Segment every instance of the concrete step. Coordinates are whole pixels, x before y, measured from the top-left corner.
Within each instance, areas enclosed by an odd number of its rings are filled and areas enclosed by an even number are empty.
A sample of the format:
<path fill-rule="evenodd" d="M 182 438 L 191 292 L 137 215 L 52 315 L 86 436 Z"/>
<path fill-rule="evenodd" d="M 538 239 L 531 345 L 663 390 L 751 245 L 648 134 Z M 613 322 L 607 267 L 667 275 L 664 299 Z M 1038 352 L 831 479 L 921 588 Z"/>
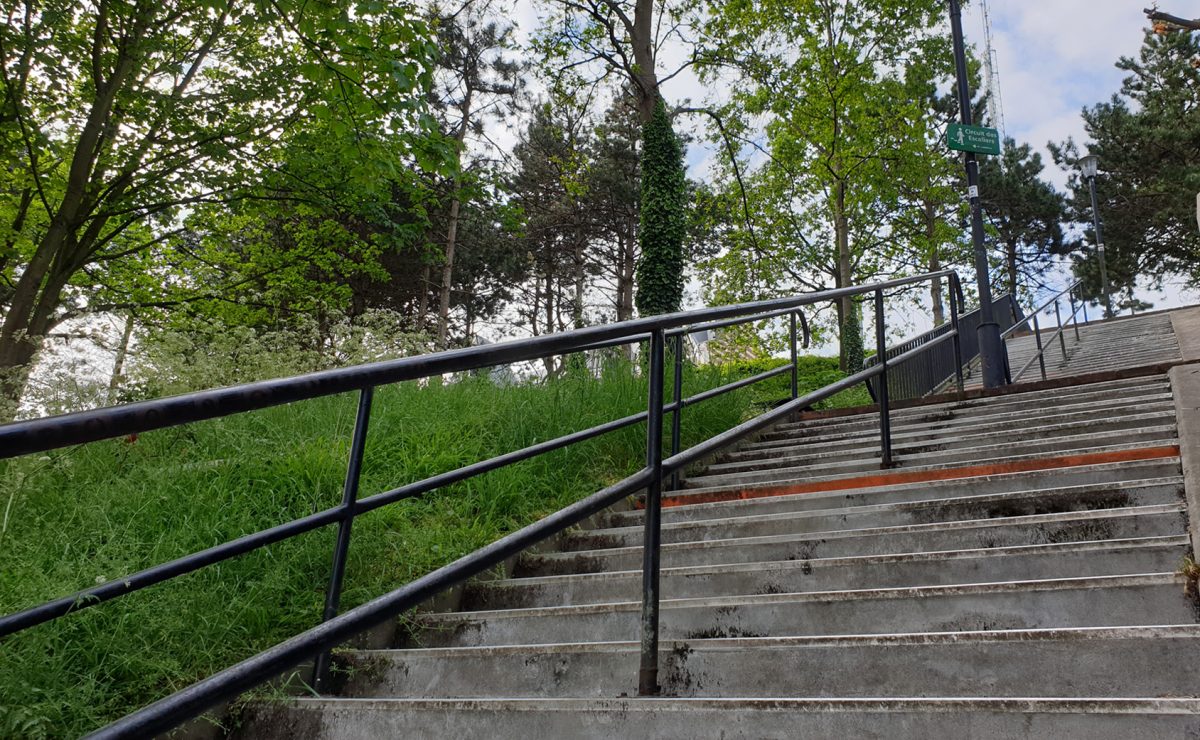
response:
<path fill-rule="evenodd" d="M 1108 384 L 1086 385 L 989 397 L 894 409 L 891 415 L 897 428 L 991 417 L 1001 420 L 1029 413 L 1042 415 L 1051 410 L 1066 412 L 1106 406 L 1114 403 L 1125 405 L 1139 401 L 1150 403 L 1161 401 L 1164 395 L 1169 394 L 1169 387 L 1164 376 L 1155 376 L 1154 380 L 1137 379 L 1142 383 L 1113 388 Z M 876 412 L 866 412 L 848 416 L 805 419 L 780 424 L 773 428 L 775 432 L 803 435 L 807 433 L 825 434 L 852 430 L 866 426 Z"/>
<path fill-rule="evenodd" d="M 1023 459 L 1054 457 L 1069 454 L 1083 454 L 1122 451 L 1141 448 L 1168 447 L 1178 444 L 1176 428 L 1171 425 L 1093 434 L 1083 434 L 1015 444 L 986 445 L 906 455 L 900 453 L 893 458 L 896 466 L 906 471 L 938 469 L 960 466 L 995 465 Z M 861 459 L 818 458 L 802 465 L 773 467 L 759 470 L 706 474 L 688 477 L 684 482 L 685 489 L 747 488 L 756 484 L 827 479 L 879 471 L 879 460 L 871 458 Z"/>
<path fill-rule="evenodd" d="M 661 639 L 688 640 L 733 637 L 763 637 L 975 631 L 1178 624 L 1194 624 L 1197 620 L 1196 601 L 1185 593 L 1185 579 L 1173 573 L 1147 574 L 903 588 L 662 600 L 660 607 Z M 412 647 L 461 647 L 542 644 L 585 640 L 605 642 L 635 639 L 640 633 L 640 601 L 588 605 L 416 615 L 408 620 Z"/>
<path fill-rule="evenodd" d="M 1131 738 L 1189 738 L 1200 736 L 1200 699 L 1056 699 L 1034 698 L 992 699 L 791 699 L 779 698 L 747 699 L 627 698 L 605 699 L 343 699 L 305 698 L 258 705 L 235 735 L 241 738 L 313 738 L 321 740 L 357 740 L 380 737 L 461 738 L 644 738 L 648 740 L 678 740 L 719 735 L 723 740 L 812 737 L 845 737 L 885 740 L 927 740 L 931 738 L 1056 738 L 1064 740 L 1127 740 Z"/>
<path fill-rule="evenodd" d="M 1125 398 L 1114 399 L 1101 394 L 1091 394 L 1083 398 L 1066 398 L 1055 404 L 1049 399 L 1012 404 L 957 408 L 952 403 L 909 409 L 920 413 L 904 414 L 892 409 L 893 428 L 899 432 L 934 431 L 978 426 L 985 424 L 995 425 L 1018 424 L 1024 419 L 1032 418 L 1047 421 L 1069 414 L 1102 411 L 1111 406 L 1114 414 L 1161 404 L 1171 399 L 1169 388 L 1157 388 Z M 872 410 L 847 416 L 779 424 L 764 432 L 753 445 L 763 445 L 781 439 L 840 439 L 878 430 L 878 411 Z"/>
<path fill-rule="evenodd" d="M 900 526 L 664 544 L 660 550 L 663 568 L 754 562 L 926 552 L 1178 535 L 1187 530 L 1186 508 L 1179 503 L 1084 512 L 1072 512 Z M 525 554 L 518 561 L 516 575 L 554 575 L 640 569 L 643 549 L 637 546 L 584 551 Z"/>
<path fill-rule="evenodd" d="M 665 523 L 661 529 L 662 543 L 669 543 L 872 528 L 1077 511 L 1086 511 L 1163 504 L 1177 504 L 1185 501 L 1182 478 L 1160 481 L 1084 486 L 1023 493 L 987 494 L 911 502 L 879 504 L 816 510 Z M 572 551 L 619 547 L 640 546 L 644 527 L 633 525 L 624 527 L 573 532 L 563 539 L 563 550 Z"/>
<path fill-rule="evenodd" d="M 713 503 L 689 504 L 665 508 L 662 513 L 663 523 L 795 511 L 803 511 L 884 503 L 898 503 L 959 496 L 1030 492 L 1086 485 L 1178 478 L 1182 472 L 1178 456 L 1127 462 L 1107 463 L 976 477 L 785 495 Z M 601 527 L 635 526 L 643 520 L 643 512 L 636 510 L 612 512 L 599 519 Z"/>
<path fill-rule="evenodd" d="M 1119 414 L 1088 412 L 1098 417 L 1085 420 L 1055 418 L 1056 423 L 1040 423 L 1035 418 L 1003 427 L 987 425 L 956 429 L 952 435 L 941 431 L 912 434 L 892 433 L 893 452 L 901 455 L 976 446 L 981 444 L 1002 442 L 1019 443 L 1032 439 L 1043 439 L 1089 433 L 1109 432 L 1155 426 L 1173 426 L 1175 422 L 1174 403 L 1164 403 L 1147 412 Z M 739 470 L 752 470 L 762 466 L 817 459 L 821 456 L 831 459 L 858 456 L 880 456 L 880 441 L 877 429 L 868 434 L 835 441 L 804 438 L 789 444 L 754 448 L 725 455 L 720 462 L 708 466 L 708 472 L 731 472 Z"/>
<path fill-rule="evenodd" d="M 1149 697 L 1178 694 L 1180 676 L 1191 675 L 1200 663 L 1200 625 L 1166 626 L 784 638 L 757 638 L 669 641 L 660 650 L 659 682 L 664 695 L 677 697 L 1026 697 Z M 340 655 L 340 664 L 350 676 L 336 693 L 341 696 L 426 698 L 495 696 L 500 685 L 508 697 L 601 698 L 636 692 L 639 658 L 638 642 L 592 642 L 529 646 L 360 651 Z"/>
<path fill-rule="evenodd" d="M 661 569 L 660 589 L 664 599 L 682 598 L 963 584 L 995 580 L 1043 579 L 1069 574 L 1073 576 L 1097 576 L 1176 571 L 1184 561 L 1189 545 L 1186 535 L 965 550 L 712 565 Z M 637 569 L 623 571 L 505 579 L 472 583 L 465 592 L 461 610 L 486 610 L 559 606 L 638 600 L 641 596 L 642 572 Z"/>

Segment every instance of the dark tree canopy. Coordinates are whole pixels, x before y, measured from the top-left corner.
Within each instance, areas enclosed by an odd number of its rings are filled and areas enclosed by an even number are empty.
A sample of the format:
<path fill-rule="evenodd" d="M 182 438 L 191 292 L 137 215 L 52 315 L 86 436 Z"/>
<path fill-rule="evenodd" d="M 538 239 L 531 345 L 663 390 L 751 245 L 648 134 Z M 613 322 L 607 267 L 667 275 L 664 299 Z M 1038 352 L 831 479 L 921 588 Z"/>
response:
<path fill-rule="evenodd" d="M 985 218 L 997 250 L 1003 255 L 1006 290 L 1019 297 L 1021 289 L 1031 290 L 1042 286 L 1041 277 L 1054 254 L 1061 252 L 1063 243 L 1062 221 L 1065 215 L 1064 199 L 1050 183 L 1042 179 L 1043 165 L 1040 154 L 1033 152 L 1028 144 L 1017 145 L 1015 141 L 1007 138 L 1000 157 L 986 157 L 980 167 L 981 197 Z"/>
<path fill-rule="evenodd" d="M 1109 276 L 1115 293 L 1130 287 L 1138 277 L 1158 282 L 1170 274 L 1183 274 L 1193 285 L 1200 284 L 1200 236 L 1195 219 L 1196 196 L 1200 189 L 1200 71 L 1191 62 L 1200 52 L 1200 37 L 1184 33 L 1161 35 L 1147 33 L 1138 59 L 1122 58 L 1116 66 L 1128 72 L 1118 96 L 1083 111 L 1089 151 L 1100 158 L 1100 172 L 1096 181 Z M 1075 272 L 1084 278 L 1091 297 L 1099 294 L 1095 256 L 1091 203 L 1086 180 L 1072 174 L 1070 208 L 1074 220 L 1088 226 L 1085 240 L 1074 247 Z M 1072 140 L 1051 147 L 1056 163 L 1072 171 L 1083 151 Z"/>

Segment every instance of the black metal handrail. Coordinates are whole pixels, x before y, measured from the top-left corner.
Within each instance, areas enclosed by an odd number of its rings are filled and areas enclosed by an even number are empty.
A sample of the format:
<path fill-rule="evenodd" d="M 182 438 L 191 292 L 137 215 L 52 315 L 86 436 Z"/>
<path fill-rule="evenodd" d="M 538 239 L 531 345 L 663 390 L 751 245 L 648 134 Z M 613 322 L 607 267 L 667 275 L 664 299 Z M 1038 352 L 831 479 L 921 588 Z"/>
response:
<path fill-rule="evenodd" d="M 1031 326 L 1035 340 L 1036 352 L 1016 373 L 1012 375 L 1009 382 L 1016 383 L 1035 362 L 1039 363 L 1041 378 L 1047 380 L 1047 373 L 1044 356 L 1045 350 L 1058 338 L 1064 362 L 1068 357 L 1063 334 L 1066 326 L 1061 319 L 1060 302 L 1063 296 L 1067 296 L 1071 306 L 1071 312 L 1067 320 L 1073 323 L 1076 343 L 1081 341 L 1077 316 L 1079 310 L 1085 306 L 1085 302 L 1081 300 L 1077 303 L 1074 295 L 1081 285 L 1081 281 L 1076 281 L 1030 312 L 1025 318 L 1002 332 L 1001 337 L 1006 344 L 1009 337 L 1022 325 Z M 1052 305 L 1055 309 L 1057 330 L 1047 343 L 1043 346 L 1038 316 Z"/>
<path fill-rule="evenodd" d="M 894 399 L 902 400 L 922 397 L 945 390 L 952 382 L 959 393 L 963 391 L 963 367 L 956 362 L 959 357 L 966 358 L 968 362 L 979 354 L 977 330 L 982 317 L 979 308 L 958 316 L 957 312 L 964 302 L 960 286 L 955 282 L 955 299 L 950 301 L 951 321 L 942 323 L 923 333 L 887 348 L 886 356 L 895 368 L 889 375 L 889 394 Z M 1020 310 L 1011 296 L 1006 293 L 993 299 L 993 316 L 1003 329 L 1017 320 Z M 952 350 L 943 346 L 940 351 L 920 353 L 920 361 L 909 362 L 899 358 L 915 358 L 911 350 L 921 347 L 932 350 L 953 336 L 960 344 Z M 866 384 L 872 399 L 877 399 L 879 379 L 875 379 Z M 878 354 L 865 359 L 864 366 L 870 366 L 877 362 Z"/>
<path fill-rule="evenodd" d="M 0 426 L 0 459 L 199 421 L 357 390 L 360 396 L 340 505 L 0 618 L 0 638 L 335 522 L 338 530 L 322 624 L 121 719 L 93 734 L 94 738 L 141 737 L 167 730 L 306 660 L 315 658 L 314 682 L 319 688 L 331 647 L 474 576 L 636 492 L 646 490 L 643 579 L 642 660 L 639 675 L 640 694 L 657 692 L 660 512 L 663 476 L 676 477 L 684 468 L 801 409 L 872 378 L 881 378 L 879 406 L 883 466 L 892 465 L 887 379 L 888 368 L 952 339 L 958 353 L 958 275 L 950 270 L 872 284 L 829 290 L 788 298 L 682 312 L 549 335 L 195 393 Z M 647 410 L 360 499 L 357 491 L 376 386 L 623 344 L 649 341 Z M 352 524 L 359 514 L 644 421 L 648 422 L 645 467 L 619 482 L 398 589 L 337 615 Z M 802 326 L 805 347 L 809 334 L 802 306 L 862 294 L 874 294 L 878 364 L 800 397 L 797 385 L 797 325 Z M 791 364 L 682 399 L 681 390 L 682 338 L 692 332 L 781 317 L 789 316 Z M 885 346 L 884 295 L 888 289 L 943 278 L 951 282 L 952 329 L 944 338 L 888 359 Z M 784 373 L 791 369 L 791 401 L 683 451 L 679 450 L 679 425 L 683 408 Z M 666 340 L 675 340 L 675 398 L 664 402 Z M 664 414 L 673 413 L 671 455 L 662 457 Z"/>

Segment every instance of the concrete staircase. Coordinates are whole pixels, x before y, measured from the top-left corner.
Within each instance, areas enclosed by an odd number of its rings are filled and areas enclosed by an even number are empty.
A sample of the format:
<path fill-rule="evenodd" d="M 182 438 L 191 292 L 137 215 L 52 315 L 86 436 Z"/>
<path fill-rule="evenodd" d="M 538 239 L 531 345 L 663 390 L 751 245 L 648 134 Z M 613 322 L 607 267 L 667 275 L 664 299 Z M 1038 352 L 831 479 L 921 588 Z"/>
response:
<path fill-rule="evenodd" d="M 1079 324 L 1077 338 L 1075 328 L 1069 324 L 1061 340 L 1049 341 L 1058 328 L 1048 322 L 1042 329 L 1042 341 L 1045 348 L 1044 359 L 1048 379 L 1076 376 L 1151 365 L 1179 360 L 1181 354 L 1174 322 L 1181 316 L 1178 312 L 1164 312 Z M 1011 371 L 1015 376 L 1037 353 L 1036 342 L 1033 333 L 1018 333 L 1006 341 Z M 966 387 L 975 388 L 981 387 L 979 364 L 977 359 L 966 369 Z M 1018 381 L 1027 383 L 1042 380 L 1036 361 Z"/>
<path fill-rule="evenodd" d="M 408 621 L 395 649 L 343 651 L 343 679 L 335 696 L 286 700 L 254 708 L 238 733 L 246 737 L 575 737 L 734 738 L 828 736 L 899 738 L 960 737 L 1195 738 L 1200 734 L 1200 622 L 1194 582 L 1179 573 L 1189 551 L 1188 521 L 1171 389 L 1164 375 L 918 406 L 893 412 L 896 469 L 879 468 L 877 415 L 872 413 L 785 423 L 718 460 L 666 497 L 663 515 L 661 697 L 636 698 L 642 519 L 639 509 L 603 513 L 593 527 L 565 536 L 556 551 L 522 555 L 509 577 L 471 584 L 456 610 L 421 614 Z"/>

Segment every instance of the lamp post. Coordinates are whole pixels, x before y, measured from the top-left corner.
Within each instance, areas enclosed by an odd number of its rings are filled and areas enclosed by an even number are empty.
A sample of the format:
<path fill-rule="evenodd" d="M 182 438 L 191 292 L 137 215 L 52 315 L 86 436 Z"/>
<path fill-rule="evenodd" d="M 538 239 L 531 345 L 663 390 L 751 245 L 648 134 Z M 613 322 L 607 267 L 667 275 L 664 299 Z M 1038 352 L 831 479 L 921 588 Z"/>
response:
<path fill-rule="evenodd" d="M 984 239 L 984 228 L 979 193 L 979 174 L 977 158 L 975 152 L 967 151 L 964 156 L 970 208 L 975 265 L 980 304 L 980 321 L 977 331 L 983 384 L 986 389 L 1006 385 L 1006 348 L 1002 341 L 1000 329 L 994 315 L 988 262 Z M 972 126 L 971 101 L 963 37 L 960 0 L 949 0 L 953 46 L 956 69 L 956 86 L 960 109 L 961 125 Z"/>
<path fill-rule="evenodd" d="M 1105 318 L 1112 318 L 1113 314 L 1110 299 L 1110 292 L 1106 267 L 1105 248 L 1102 237 L 1101 226 L 1098 211 L 1098 204 L 1095 180 L 1098 173 L 1099 156 L 1089 153 L 1079 159 L 1077 163 L 1083 176 L 1088 182 L 1090 191 L 1095 237 L 1105 309 Z"/>

